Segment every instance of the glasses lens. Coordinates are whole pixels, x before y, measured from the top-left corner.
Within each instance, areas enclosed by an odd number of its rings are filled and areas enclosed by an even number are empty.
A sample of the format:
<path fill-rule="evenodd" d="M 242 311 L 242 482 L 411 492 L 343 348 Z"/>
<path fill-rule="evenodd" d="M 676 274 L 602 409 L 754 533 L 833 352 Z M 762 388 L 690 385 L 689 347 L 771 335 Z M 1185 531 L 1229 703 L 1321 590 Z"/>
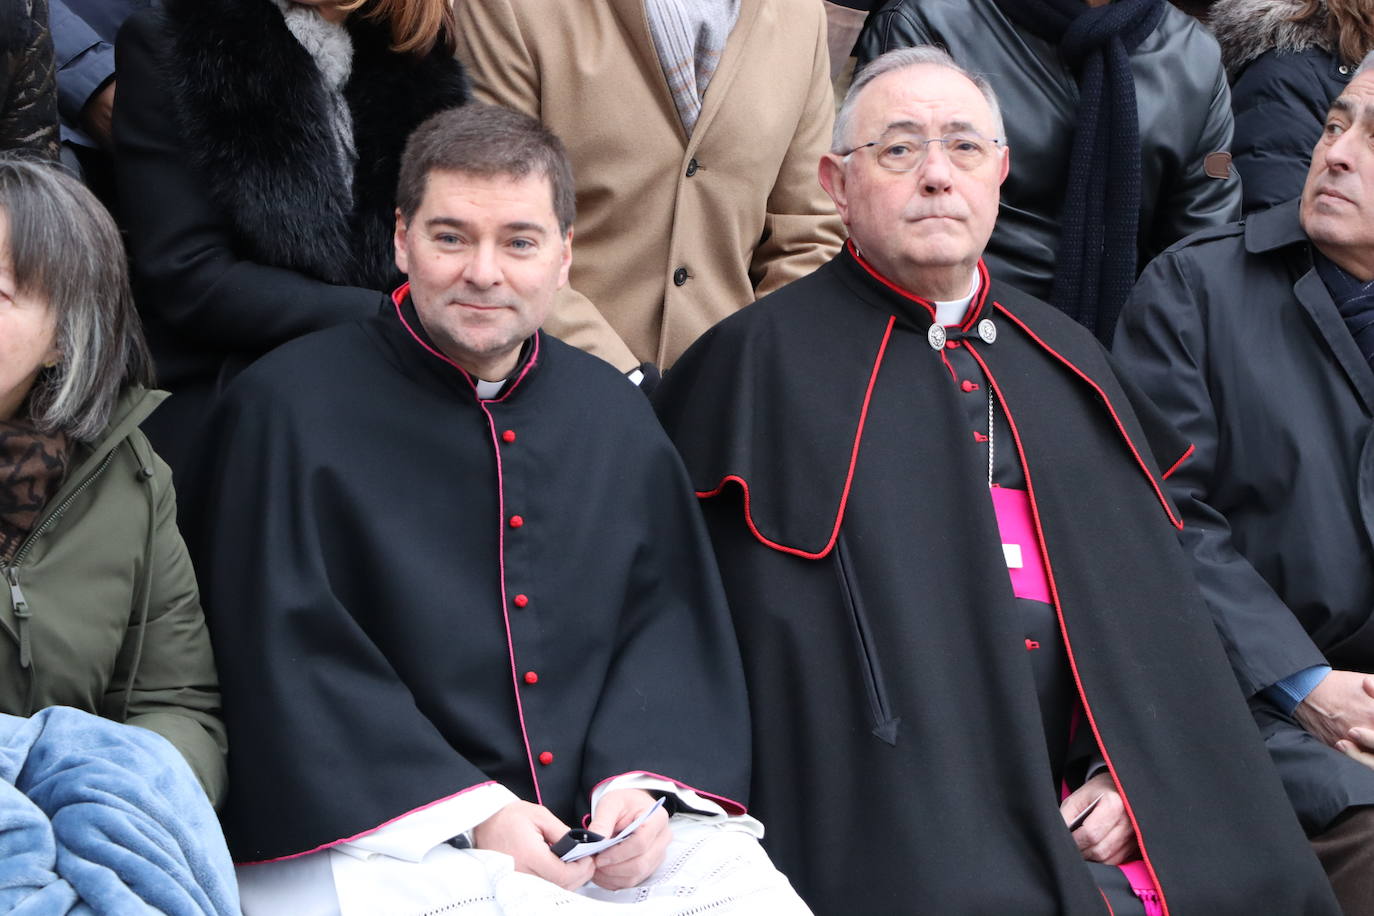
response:
<path fill-rule="evenodd" d="M 918 138 L 905 138 L 894 140 L 881 147 L 877 155 L 877 163 L 884 168 L 895 171 L 909 171 L 918 167 L 925 160 L 931 143 L 942 143 L 946 154 L 955 166 L 966 170 L 975 168 L 987 159 L 992 143 L 976 135 L 962 134 L 952 134 L 941 138 L 922 139 Z"/>

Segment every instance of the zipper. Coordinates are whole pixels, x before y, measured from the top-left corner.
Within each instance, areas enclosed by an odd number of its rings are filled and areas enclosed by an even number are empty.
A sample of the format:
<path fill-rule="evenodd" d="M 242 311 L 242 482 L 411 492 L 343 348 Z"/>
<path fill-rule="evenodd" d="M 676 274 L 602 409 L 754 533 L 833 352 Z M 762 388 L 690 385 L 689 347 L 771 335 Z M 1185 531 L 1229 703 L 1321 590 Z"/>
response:
<path fill-rule="evenodd" d="M 11 563 L 10 572 L 16 571 L 36 540 L 56 522 L 75 499 L 97 479 L 112 461 L 116 449 L 111 449 L 99 466 L 48 515 L 24 540 L 15 555 Z M 16 587 L 15 583 L 11 579 L 11 584 Z"/>
<path fill-rule="evenodd" d="M 99 477 L 112 461 L 115 449 L 111 449 L 97 468 L 52 511 L 42 521 L 23 541 L 10 563 L 3 571 L 9 589 L 13 613 L 17 623 L 17 639 L 19 646 L 21 670 L 29 670 L 32 665 L 31 642 L 29 622 L 33 615 L 19 582 L 19 567 L 38 538 L 56 523 L 73 501 Z"/>
<path fill-rule="evenodd" d="M 840 579 L 842 596 L 853 626 L 860 664 L 874 725 L 871 734 L 892 746 L 896 744 L 900 718 L 892 715 L 873 645 L 873 638 L 856 589 L 843 538 L 838 538 L 835 547 L 835 564 Z"/>

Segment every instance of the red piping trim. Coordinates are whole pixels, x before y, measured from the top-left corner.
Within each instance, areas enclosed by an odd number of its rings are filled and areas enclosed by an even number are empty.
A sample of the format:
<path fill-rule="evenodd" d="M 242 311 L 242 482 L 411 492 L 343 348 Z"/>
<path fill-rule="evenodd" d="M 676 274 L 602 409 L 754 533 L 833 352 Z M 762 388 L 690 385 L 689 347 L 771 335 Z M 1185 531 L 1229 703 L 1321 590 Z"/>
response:
<path fill-rule="evenodd" d="M 506 531 L 506 523 L 504 503 L 504 482 L 500 449 L 494 420 L 485 402 L 479 401 L 479 405 L 488 420 L 496 461 L 498 492 L 498 548 L 501 608 L 507 639 L 513 688 L 523 742 L 536 796 L 536 803 L 542 805 L 542 797 L 534 757 L 531 750 L 526 723 L 524 718 L 520 687 L 521 682 L 517 668 L 508 608 L 504 559 L 504 542 Z"/>
<path fill-rule="evenodd" d="M 885 277 L 869 264 L 858 251 L 852 239 L 848 239 L 846 243 L 846 248 L 864 270 L 884 286 L 903 297 L 922 306 L 930 315 L 932 321 L 936 320 L 937 315 L 936 310 L 931 301 L 918 296 L 900 287 Z"/>
<path fill-rule="evenodd" d="M 401 308 L 401 304 L 409 293 L 410 285 L 408 281 L 396 289 L 391 296 L 399 320 L 418 345 L 431 354 L 461 372 L 476 393 L 476 383 L 469 372 L 446 355 L 423 340 L 408 323 Z M 533 336 L 533 351 L 520 374 L 501 397 L 487 400 L 494 403 L 500 403 L 510 396 L 520 384 L 539 359 L 540 336 L 537 330 Z"/>
<path fill-rule="evenodd" d="M 390 819 L 376 826 L 347 837 L 328 842 L 308 850 L 276 858 L 233 863 L 237 865 L 259 865 L 290 860 L 325 850 L 341 844 L 358 840 L 375 833 L 392 824 L 472 791 L 491 785 L 498 785 L 497 781 L 489 780 L 461 790 L 453 794 L 422 805 Z"/>
<path fill-rule="evenodd" d="M 848 239 L 845 247 L 863 269 L 884 286 L 903 297 L 920 305 L 928 311 L 933 323 L 937 318 L 937 312 L 932 302 L 906 290 L 889 280 L 868 263 L 858 251 L 852 239 Z M 961 332 L 969 330 L 980 313 L 989 293 L 989 273 L 981 258 L 975 267 L 979 278 L 979 286 L 966 310 L 964 318 L 960 325 Z"/>
<path fill-rule="evenodd" d="M 504 502 L 504 483 L 500 448 L 495 422 L 486 404 L 502 401 L 514 391 L 538 359 L 539 347 L 539 334 L 534 334 L 534 350 L 524 369 L 503 397 L 489 400 L 478 399 L 478 403 L 487 419 L 496 461 L 498 492 L 498 548 L 502 615 L 506 631 L 515 698 L 523 742 L 530 768 L 537 804 L 543 804 L 535 762 L 530 747 L 519 686 L 520 682 L 517 666 L 508 610 L 504 558 L 504 541 L 506 529 Z M 461 372 L 475 392 L 476 386 L 472 376 L 453 360 L 424 341 L 406 321 L 401 305 L 409 291 L 410 285 L 407 281 L 392 293 L 392 299 L 398 318 L 411 336 L 423 349 Z"/>
<path fill-rule="evenodd" d="M 1104 891 L 1099 888 L 1099 892 L 1103 899 L 1104 904 L 1106 905 L 1109 916 L 1115 916 L 1113 907 L 1111 905 Z"/>
<path fill-rule="evenodd" d="M 873 391 L 896 318 L 890 315 L 872 368 L 854 437 L 846 479 L 832 532 L 825 546 L 818 552 L 809 552 L 775 542 L 762 534 L 752 519 L 748 482 L 738 475 L 726 475 L 715 488 L 707 491 L 696 491 L 696 496 L 701 499 L 713 497 L 720 494 L 728 482 L 736 482 L 743 489 L 745 520 L 752 534 L 764 545 L 779 551 L 808 559 L 821 559 L 832 549 L 837 539 L 844 514 L 853 479 L 863 431 Z"/>
<path fill-rule="evenodd" d="M 1195 450 L 1195 444 L 1190 444 L 1188 448 L 1178 460 L 1166 471 L 1161 476 L 1161 480 L 1166 480 L 1181 466 L 1191 457 Z"/>
<path fill-rule="evenodd" d="M 733 815 L 741 815 L 747 813 L 747 807 L 742 803 L 717 795 L 703 791 L 673 778 L 649 771 L 637 770 L 624 773 L 601 780 L 592 789 L 593 796 L 602 785 L 625 776 L 641 775 L 659 779 L 670 782 L 679 787 L 693 792 L 703 797 L 716 802 Z"/>
<path fill-rule="evenodd" d="M 1024 459 L 1024 452 L 1017 425 L 1008 407 L 998 384 L 985 362 L 975 348 L 969 347 L 969 352 L 979 364 L 994 392 L 1007 420 L 1016 445 L 1018 458 L 1025 480 L 1040 549 L 1069 664 L 1083 710 L 1133 828 L 1143 860 L 1158 892 L 1164 916 L 1168 916 L 1169 910 L 1162 887 L 1148 854 L 1143 834 L 1101 735 L 1083 686 L 1069 636 L 1041 522 L 1030 471 Z"/>
<path fill-rule="evenodd" d="M 1174 513 L 1158 482 L 1151 473 L 1125 428 L 1106 394 L 1094 380 L 1040 338 L 1024 323 L 999 302 L 994 302 L 994 306 L 1025 332 L 1032 340 L 1062 363 L 1092 387 L 1107 408 L 1119 432 L 1156 494 L 1159 501 L 1171 523 L 1179 530 L 1184 529 L 1184 523 Z"/>

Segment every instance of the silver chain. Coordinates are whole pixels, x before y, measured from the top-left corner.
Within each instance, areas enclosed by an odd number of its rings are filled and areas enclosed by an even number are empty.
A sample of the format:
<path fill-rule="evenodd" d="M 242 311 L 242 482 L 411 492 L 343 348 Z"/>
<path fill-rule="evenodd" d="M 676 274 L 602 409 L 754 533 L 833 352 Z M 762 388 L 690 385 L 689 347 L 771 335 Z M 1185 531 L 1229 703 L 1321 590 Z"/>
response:
<path fill-rule="evenodd" d="M 991 489 L 993 485 L 994 459 L 994 404 L 992 386 L 988 383 L 988 466 L 988 484 Z"/>

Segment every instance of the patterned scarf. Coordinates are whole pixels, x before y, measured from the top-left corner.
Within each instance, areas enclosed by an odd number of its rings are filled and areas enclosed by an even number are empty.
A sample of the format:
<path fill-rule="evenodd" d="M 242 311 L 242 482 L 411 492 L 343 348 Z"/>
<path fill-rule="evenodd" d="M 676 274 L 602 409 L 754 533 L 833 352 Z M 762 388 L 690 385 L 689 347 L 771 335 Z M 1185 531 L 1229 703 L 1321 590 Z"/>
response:
<path fill-rule="evenodd" d="M 1374 369 L 1374 281 L 1360 281 L 1335 264 L 1314 247 L 1313 253 L 1316 270 L 1331 295 L 1362 354 Z"/>
<path fill-rule="evenodd" d="M 650 29 L 667 82 L 686 133 L 690 136 L 702 108 L 704 93 L 718 65 L 727 40 L 738 18 L 740 0 L 645 0 L 645 9 Z"/>
<path fill-rule="evenodd" d="M 1142 189 L 1138 114 L 1130 53 L 1154 31 L 1165 13 L 1165 0 L 1118 0 L 1102 7 L 1089 7 L 1081 0 L 995 0 L 1002 12 L 1021 28 L 1057 46 L 1062 60 L 1074 73 L 1080 93 L 1067 182 L 1060 217 L 1061 227 L 1051 299 L 1054 304 L 1109 344 L 1120 311 L 1136 279 L 1137 237 Z"/>
<path fill-rule="evenodd" d="M 7 565 L 13 558 L 20 545 L 36 523 L 48 501 L 60 486 L 66 474 L 70 448 L 64 433 L 42 434 L 26 423 L 0 421 L 0 565 Z"/>

